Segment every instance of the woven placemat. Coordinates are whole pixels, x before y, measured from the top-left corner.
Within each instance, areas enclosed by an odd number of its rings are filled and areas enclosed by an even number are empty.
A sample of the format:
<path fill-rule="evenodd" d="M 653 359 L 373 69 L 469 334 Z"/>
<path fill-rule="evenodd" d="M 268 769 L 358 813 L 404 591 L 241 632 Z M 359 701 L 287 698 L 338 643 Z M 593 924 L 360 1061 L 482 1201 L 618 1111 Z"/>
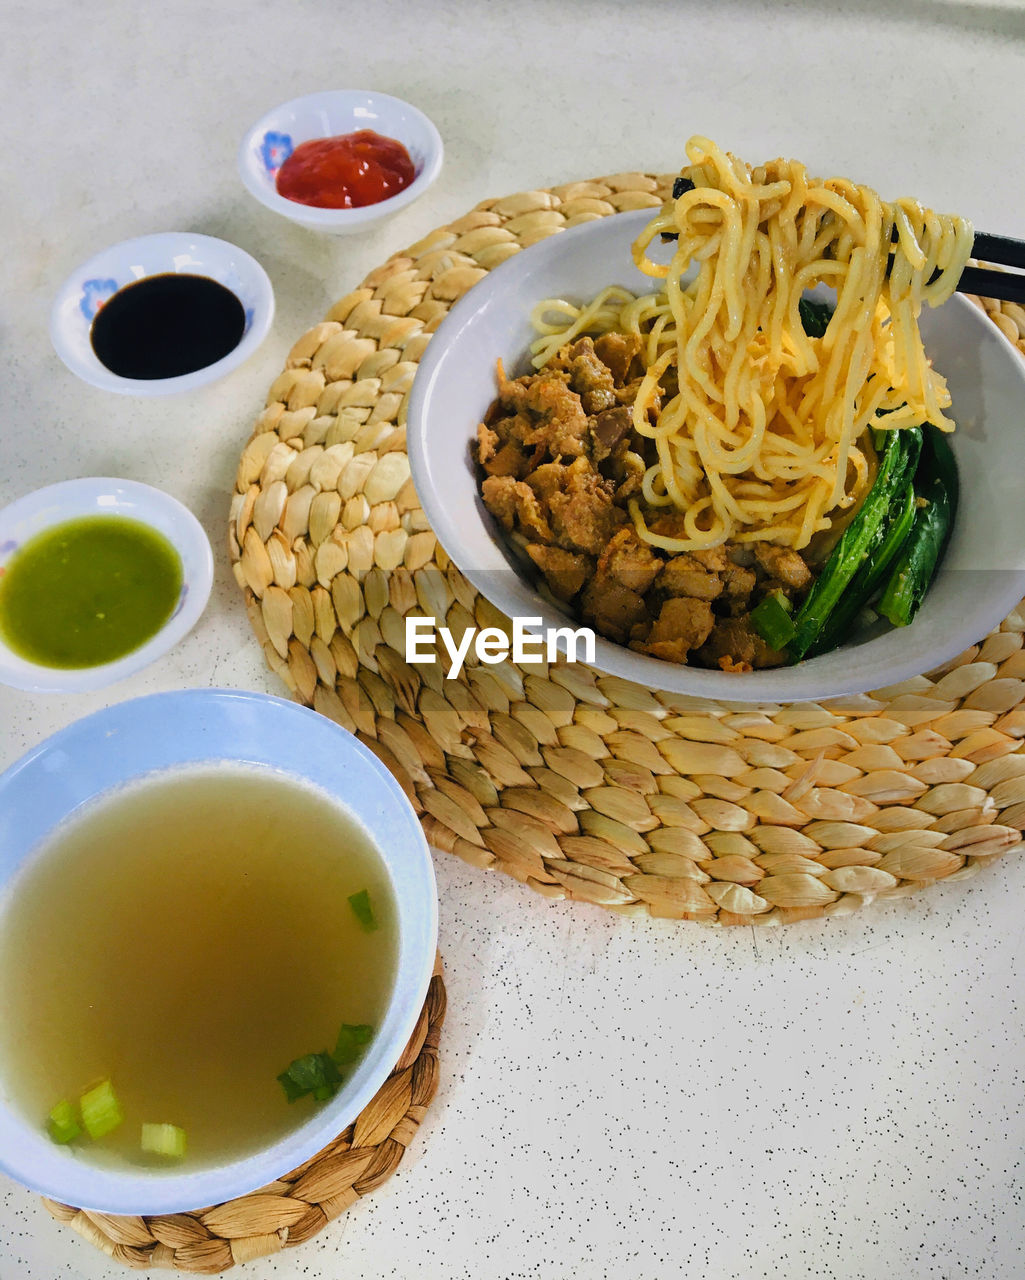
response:
<path fill-rule="evenodd" d="M 231 514 L 229 550 L 265 658 L 295 697 L 350 729 L 387 764 L 417 809 L 430 842 L 478 866 L 499 868 L 547 897 L 582 899 L 613 910 L 721 924 L 773 924 L 856 910 L 873 898 L 904 895 L 936 880 L 963 877 L 1020 842 L 1025 820 L 1025 606 L 946 669 L 870 695 L 793 705 L 725 703 L 658 692 L 566 662 L 466 666 L 456 681 L 443 678 L 447 664 L 410 666 L 405 660 L 404 616 L 415 610 L 459 633 L 467 626 L 508 625 L 453 566 L 428 526 L 410 479 L 403 412 L 420 355 L 452 303 L 491 269 L 525 246 L 588 219 L 663 203 L 672 177 L 627 173 L 488 201 L 385 262 L 296 343 L 241 456 Z M 1025 355 L 1025 310 L 988 301 L 983 308 Z"/>
<path fill-rule="evenodd" d="M 389 1178 L 399 1164 L 438 1088 L 438 1043 L 446 1008 L 446 993 L 439 960 L 417 1026 L 389 1078 L 353 1124 L 313 1158 L 260 1190 L 226 1203 L 189 1212 L 155 1216 L 116 1216 L 76 1208 L 44 1198 L 43 1204 L 57 1220 L 68 1225 L 112 1259 L 138 1269 L 165 1267 L 193 1273 L 216 1274 L 242 1263 L 299 1245 Z"/>

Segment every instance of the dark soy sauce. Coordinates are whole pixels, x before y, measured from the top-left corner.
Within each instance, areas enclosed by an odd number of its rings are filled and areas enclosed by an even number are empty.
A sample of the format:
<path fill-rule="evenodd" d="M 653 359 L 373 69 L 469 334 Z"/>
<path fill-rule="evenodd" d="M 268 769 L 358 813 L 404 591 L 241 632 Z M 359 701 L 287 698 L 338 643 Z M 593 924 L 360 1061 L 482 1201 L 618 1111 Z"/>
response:
<path fill-rule="evenodd" d="M 168 273 L 147 277 L 122 288 L 101 307 L 91 325 L 91 344 L 98 359 L 111 371 L 121 377 L 143 380 L 171 378 L 195 372 L 220 360 L 237 346 L 245 329 L 245 313 L 239 298 L 221 283 L 204 276 Z"/>

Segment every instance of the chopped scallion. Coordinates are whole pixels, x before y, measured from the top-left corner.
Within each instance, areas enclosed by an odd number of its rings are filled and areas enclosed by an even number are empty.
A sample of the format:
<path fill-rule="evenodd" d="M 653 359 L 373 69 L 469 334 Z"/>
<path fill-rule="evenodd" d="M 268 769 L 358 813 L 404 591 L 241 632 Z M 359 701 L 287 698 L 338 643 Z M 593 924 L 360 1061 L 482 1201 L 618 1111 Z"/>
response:
<path fill-rule="evenodd" d="M 287 1070 L 276 1077 L 283 1087 L 287 1101 L 291 1103 L 307 1095 L 310 1090 L 296 1083 Z"/>
<path fill-rule="evenodd" d="M 367 1024 L 342 1024 L 333 1054 L 325 1052 L 308 1054 L 294 1060 L 278 1077 L 289 1103 L 310 1095 L 317 1101 L 325 1101 L 333 1097 L 343 1080 L 339 1067 L 354 1064 L 374 1035 L 374 1028 Z"/>
<path fill-rule="evenodd" d="M 369 1042 L 373 1035 L 373 1027 L 365 1024 L 356 1025 L 348 1024 L 343 1024 L 340 1030 L 333 1055 L 335 1062 L 340 1065 L 351 1064 L 359 1058 L 362 1049 Z"/>
<path fill-rule="evenodd" d="M 82 1123 L 90 1137 L 94 1139 L 104 1136 L 120 1126 L 124 1118 L 120 1105 L 109 1079 L 103 1081 L 80 1097 L 80 1107 Z"/>
<path fill-rule="evenodd" d="M 341 1082 L 341 1077 L 334 1059 L 326 1051 L 304 1055 L 294 1060 L 285 1071 L 277 1077 L 283 1088 L 287 1099 L 290 1103 L 311 1094 L 320 1101 L 333 1096 Z"/>
<path fill-rule="evenodd" d="M 62 1100 L 50 1111 L 47 1123 L 48 1132 L 53 1141 L 62 1144 L 69 1143 L 81 1135 L 82 1129 L 76 1117 L 73 1105 L 68 1100 Z"/>
<path fill-rule="evenodd" d="M 186 1153 L 186 1135 L 184 1129 L 170 1123 L 143 1123 L 141 1129 L 141 1147 L 143 1151 L 171 1158 L 182 1158 Z"/>
<path fill-rule="evenodd" d="M 378 924 L 371 903 L 368 890 L 364 889 L 348 898 L 349 903 L 357 919 L 365 931 L 372 931 L 378 929 Z"/>

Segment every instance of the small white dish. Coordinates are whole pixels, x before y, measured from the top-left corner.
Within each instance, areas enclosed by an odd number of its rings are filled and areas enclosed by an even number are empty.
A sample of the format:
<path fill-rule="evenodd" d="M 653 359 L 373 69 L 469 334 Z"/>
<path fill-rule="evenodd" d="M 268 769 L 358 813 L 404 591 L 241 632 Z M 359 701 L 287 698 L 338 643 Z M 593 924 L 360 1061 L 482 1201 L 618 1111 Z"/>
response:
<path fill-rule="evenodd" d="M 385 1013 L 365 1057 L 336 1094 L 300 1126 L 254 1154 L 190 1171 L 104 1168 L 51 1141 L 42 1127 L 13 1106 L 0 1079 L 0 1169 L 32 1189 L 67 1204 L 120 1215 L 171 1213 L 224 1202 L 264 1186 L 322 1150 L 356 1118 L 391 1073 L 418 1021 L 434 966 L 437 942 L 437 890 L 429 848 L 411 804 L 386 767 L 351 734 L 321 714 L 279 698 L 251 692 L 190 688 L 122 701 L 76 721 L 35 747 L 0 776 L 0 899 L 24 863 L 47 843 L 57 825 L 82 806 L 143 777 L 189 767 L 234 763 L 287 775 L 322 792 L 364 829 L 380 856 L 392 888 L 397 915 L 398 951 L 395 978 Z M 345 849 L 325 849 L 325 858 L 345 857 Z"/>
<path fill-rule="evenodd" d="M 270 330 L 275 308 L 273 289 L 264 268 L 245 251 L 223 240 L 190 232 L 165 232 L 135 238 L 112 246 L 91 257 L 69 276 L 58 292 L 51 311 L 50 336 L 58 355 L 70 370 L 92 386 L 123 394 L 150 397 L 188 391 L 212 383 L 241 365 L 260 346 Z M 246 315 L 243 336 L 235 348 L 217 362 L 188 374 L 160 379 L 138 379 L 119 376 L 104 365 L 93 351 L 90 332 L 96 313 L 119 289 L 150 276 L 173 273 L 205 276 L 218 282 L 237 296 Z"/>
<path fill-rule="evenodd" d="M 27 541 L 49 528 L 83 516 L 123 516 L 145 524 L 163 535 L 177 551 L 182 564 L 182 586 L 174 610 L 161 629 L 140 647 L 111 662 L 95 666 L 68 669 L 45 666 L 29 661 L 10 649 L 0 635 L 0 683 L 31 692 L 78 693 L 102 688 L 141 670 L 166 653 L 193 628 L 207 604 L 213 580 L 213 558 L 209 541 L 199 521 L 186 507 L 166 493 L 139 482 L 110 478 L 90 477 L 59 482 L 28 494 L 0 510 L 0 574 Z"/>
<path fill-rule="evenodd" d="M 1025 511 L 1020 492 L 1025 465 L 1025 433 L 1021 426 L 1021 407 L 1025 400 L 1025 364 L 1006 338 L 968 301 L 956 295 L 939 309 L 924 308 L 920 323 L 926 350 L 949 383 L 957 429 L 950 438 L 960 477 L 960 505 L 944 561 L 913 624 L 867 635 L 834 651 L 791 666 L 740 674 L 701 669 L 662 661 L 596 635 L 595 667 L 654 689 L 731 701 L 801 701 L 880 689 L 943 665 L 984 636 L 1025 596 Z M 508 617 L 541 617 L 544 628 L 582 625 L 543 596 L 508 548 L 498 523 L 483 505 L 470 443 L 496 392 L 496 361 L 500 358 L 510 377 L 529 372 L 530 310 L 545 298 L 558 297 L 582 304 L 613 283 L 639 294 L 652 293 L 656 283 L 633 267 L 630 246 L 651 217 L 648 209 L 598 219 L 548 237 L 502 263 L 458 301 L 429 342 L 412 387 L 407 417 L 408 449 L 417 495 L 441 544 L 467 578 Z"/>
<path fill-rule="evenodd" d="M 246 189 L 265 207 L 309 229 L 334 234 L 347 234 L 364 231 L 401 210 L 423 195 L 439 175 L 443 159 L 443 142 L 433 122 L 415 107 L 391 95 L 365 90 L 331 90 L 310 94 L 279 105 L 262 116 L 245 135 L 238 152 L 238 170 Z M 406 189 L 376 204 L 350 209 L 316 208 L 279 196 L 276 187 L 277 171 L 299 143 L 347 134 L 366 128 L 404 144 L 417 172 L 414 180 Z"/>

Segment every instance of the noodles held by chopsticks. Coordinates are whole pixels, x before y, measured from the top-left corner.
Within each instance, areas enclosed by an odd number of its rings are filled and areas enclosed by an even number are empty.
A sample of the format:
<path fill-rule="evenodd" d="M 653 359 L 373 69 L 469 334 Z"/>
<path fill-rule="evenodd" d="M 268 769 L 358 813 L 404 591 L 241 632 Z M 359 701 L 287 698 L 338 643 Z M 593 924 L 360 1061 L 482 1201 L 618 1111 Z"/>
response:
<path fill-rule="evenodd" d="M 766 541 L 799 549 L 862 497 L 870 479 L 871 461 L 859 443 L 870 425 L 894 430 L 927 422 L 952 431 L 947 385 L 924 354 L 917 319 L 923 304 L 939 305 L 952 294 L 971 251 L 974 230 L 967 220 L 926 210 L 914 200 L 882 201 L 872 189 L 844 179 L 816 180 L 797 162 L 778 159 L 753 168 L 698 136 L 686 145 L 690 164 L 681 172 L 693 185 L 651 220 L 632 248 L 639 270 L 664 282 L 664 292 L 634 299 L 620 289 L 607 289 L 583 309 L 552 299 L 535 307 L 534 320 L 543 335 L 534 345 L 537 366 L 575 335 L 613 329 L 642 335 L 647 370 L 632 410 L 637 433 L 652 440 L 658 458 L 643 478 L 645 504 L 683 512 L 684 537 L 658 536 L 648 530 L 640 505 L 632 501 L 630 514 L 643 541 L 680 553 L 732 542 Z M 805 334 L 798 307 L 805 291 L 821 283 L 836 289 L 836 309 L 821 339 Z M 652 241 L 666 233 L 678 236 L 672 262 L 661 266 L 647 256 Z M 695 263 L 697 278 L 684 287 L 680 278 Z"/>

